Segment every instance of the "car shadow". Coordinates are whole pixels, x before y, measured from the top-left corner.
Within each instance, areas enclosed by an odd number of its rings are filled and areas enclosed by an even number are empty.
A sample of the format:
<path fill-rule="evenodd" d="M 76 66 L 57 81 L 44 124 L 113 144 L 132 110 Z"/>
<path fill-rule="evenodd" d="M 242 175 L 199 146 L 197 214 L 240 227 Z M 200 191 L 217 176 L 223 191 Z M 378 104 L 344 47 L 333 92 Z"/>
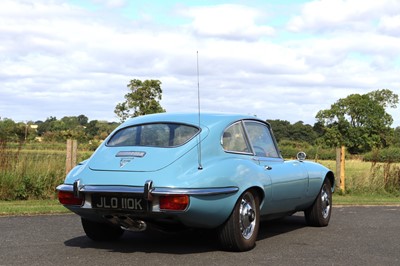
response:
<path fill-rule="evenodd" d="M 295 215 L 291 216 L 275 220 L 261 222 L 258 236 L 257 240 L 261 240 L 271 238 L 278 235 L 288 233 L 292 231 L 307 227 L 304 216 L 298 215 Z"/>
<path fill-rule="evenodd" d="M 192 230 L 170 233 L 166 233 L 158 231 L 148 230 L 144 232 L 134 232 L 126 231 L 122 237 L 118 241 L 102 242 L 96 242 L 91 240 L 85 236 L 81 236 L 68 240 L 64 242 L 66 246 L 74 247 L 102 249 L 112 252 L 129 253 L 139 252 L 150 253 L 159 253 L 182 254 L 200 253 L 218 250 L 218 246 L 212 231 L 207 231 Z"/>
<path fill-rule="evenodd" d="M 96 242 L 91 240 L 85 236 L 81 236 L 70 239 L 64 242 L 65 245 L 71 247 L 78 247 L 84 249 L 88 248 L 93 249 L 103 249 L 111 252 L 130 253 L 140 252 L 149 253 L 187 254 L 198 253 L 202 253 L 221 250 L 215 231 L 211 230 L 189 230 L 180 232 L 168 233 L 152 230 L 148 230 L 144 232 L 125 232 L 122 238 L 116 241 L 108 242 Z M 302 216 L 292 216 L 281 219 L 272 221 L 261 221 L 257 241 L 267 239 L 282 234 L 290 233 L 292 231 L 300 229 L 307 226 Z"/>

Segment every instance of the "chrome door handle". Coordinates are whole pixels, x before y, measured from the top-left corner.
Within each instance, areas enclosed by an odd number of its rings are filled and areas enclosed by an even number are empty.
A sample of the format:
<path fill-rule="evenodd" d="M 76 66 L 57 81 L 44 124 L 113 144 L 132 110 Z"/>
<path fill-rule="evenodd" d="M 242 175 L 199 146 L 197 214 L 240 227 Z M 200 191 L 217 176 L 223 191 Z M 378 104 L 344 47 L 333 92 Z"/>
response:
<path fill-rule="evenodd" d="M 265 170 L 271 170 L 272 168 L 272 167 L 267 165 L 267 166 L 264 167 Z"/>

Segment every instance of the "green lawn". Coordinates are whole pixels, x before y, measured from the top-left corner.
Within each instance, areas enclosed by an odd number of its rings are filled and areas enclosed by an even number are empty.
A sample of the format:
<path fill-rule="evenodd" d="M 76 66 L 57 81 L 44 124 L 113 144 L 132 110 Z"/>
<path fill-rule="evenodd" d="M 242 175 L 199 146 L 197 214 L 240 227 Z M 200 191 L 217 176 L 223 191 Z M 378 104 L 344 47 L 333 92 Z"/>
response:
<path fill-rule="evenodd" d="M 46 214 L 69 213 L 69 211 L 65 208 L 56 200 L 23 200 L 19 201 L 0 201 L 0 216 L 15 215 L 33 215 Z M 400 197 L 391 196 L 383 195 L 375 195 L 371 194 L 363 195 L 343 195 L 333 194 L 333 205 L 393 205 L 400 205 Z"/>
<path fill-rule="evenodd" d="M 0 216 L 11 215 L 31 215 L 46 214 L 65 213 L 70 212 L 57 201 L 59 200 L 21 200 L 19 201 L 0 201 Z"/>
<path fill-rule="evenodd" d="M 400 205 L 400 198 L 399 196 L 387 195 L 361 194 L 363 195 L 342 195 L 334 194 L 333 197 L 333 205 Z"/>

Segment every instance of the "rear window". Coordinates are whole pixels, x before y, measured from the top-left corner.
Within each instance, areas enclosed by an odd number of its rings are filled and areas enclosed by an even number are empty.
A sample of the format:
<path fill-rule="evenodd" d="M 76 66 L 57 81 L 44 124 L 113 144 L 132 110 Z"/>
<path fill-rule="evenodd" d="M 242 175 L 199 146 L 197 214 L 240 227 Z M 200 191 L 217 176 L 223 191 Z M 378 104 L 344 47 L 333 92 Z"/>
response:
<path fill-rule="evenodd" d="M 107 146 L 115 147 L 126 146 L 141 146 L 164 147 L 173 147 L 182 145 L 190 140 L 199 132 L 199 128 L 190 125 L 171 123 L 156 123 L 152 124 L 145 124 L 124 128 L 116 132 L 110 139 L 107 144 Z"/>

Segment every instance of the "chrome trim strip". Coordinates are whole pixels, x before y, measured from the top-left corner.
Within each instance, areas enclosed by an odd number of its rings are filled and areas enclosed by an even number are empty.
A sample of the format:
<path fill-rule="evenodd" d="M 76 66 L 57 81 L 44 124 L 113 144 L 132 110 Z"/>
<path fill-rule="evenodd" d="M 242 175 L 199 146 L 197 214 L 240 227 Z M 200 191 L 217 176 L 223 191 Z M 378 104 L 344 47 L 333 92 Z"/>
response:
<path fill-rule="evenodd" d="M 151 194 L 158 195 L 170 195 L 174 194 L 199 195 L 210 195 L 227 194 L 231 194 L 235 193 L 240 189 L 237 187 L 224 187 L 222 188 L 203 188 L 205 189 L 199 188 L 195 189 L 191 188 L 156 188 L 155 187 Z"/>
<path fill-rule="evenodd" d="M 237 187 L 222 187 L 220 188 L 165 188 L 154 188 L 150 191 L 152 195 L 179 195 L 183 194 L 188 195 L 208 195 L 231 194 L 235 193 L 240 189 Z M 115 186 L 98 186 L 86 185 L 81 188 L 79 192 L 100 193 L 98 192 L 109 193 L 126 193 L 143 194 L 145 190 L 144 191 L 144 187 Z M 58 191 L 66 191 L 73 192 L 73 185 L 62 184 L 55 189 Z"/>
<path fill-rule="evenodd" d="M 69 192 L 73 192 L 73 185 L 62 184 L 56 187 L 56 191 L 62 191 Z"/>
<path fill-rule="evenodd" d="M 143 194 L 144 192 L 144 187 L 139 187 L 119 186 L 101 186 L 85 185 L 81 190 L 82 192 L 99 193 L 97 192 L 110 193 L 126 193 Z"/>

